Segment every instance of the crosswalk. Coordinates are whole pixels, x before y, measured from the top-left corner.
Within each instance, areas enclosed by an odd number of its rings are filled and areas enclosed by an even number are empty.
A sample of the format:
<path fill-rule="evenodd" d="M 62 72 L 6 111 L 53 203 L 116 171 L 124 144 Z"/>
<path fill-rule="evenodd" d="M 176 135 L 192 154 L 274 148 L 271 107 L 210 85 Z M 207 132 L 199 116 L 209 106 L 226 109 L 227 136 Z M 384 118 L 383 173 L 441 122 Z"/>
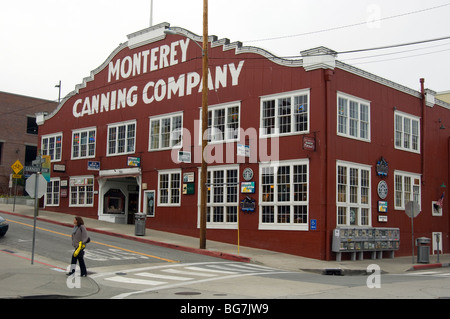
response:
<path fill-rule="evenodd" d="M 450 278 L 450 272 L 434 271 L 422 271 L 418 272 L 414 271 L 405 275 L 410 276 L 420 276 L 437 277 L 443 277 Z"/>
<path fill-rule="evenodd" d="M 105 284 L 117 285 L 134 291 L 116 296 L 116 298 L 125 298 L 133 294 L 152 291 L 159 289 L 164 289 L 195 284 L 209 281 L 241 277 L 244 276 L 261 275 L 273 273 L 285 273 L 286 271 L 254 264 L 245 264 L 237 262 L 201 262 L 197 263 L 176 264 L 155 266 L 106 273 L 98 273 L 91 276 L 95 280 L 103 280 Z"/>

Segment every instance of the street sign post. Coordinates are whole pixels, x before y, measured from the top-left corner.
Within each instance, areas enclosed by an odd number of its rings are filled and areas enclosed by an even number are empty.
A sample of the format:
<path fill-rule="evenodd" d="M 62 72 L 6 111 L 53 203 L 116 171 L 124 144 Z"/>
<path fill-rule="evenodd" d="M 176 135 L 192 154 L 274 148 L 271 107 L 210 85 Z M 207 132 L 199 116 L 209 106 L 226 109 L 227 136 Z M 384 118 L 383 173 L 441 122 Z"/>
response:
<path fill-rule="evenodd" d="M 23 166 L 19 160 L 16 160 L 16 161 L 11 167 L 13 170 L 16 176 L 17 176 L 20 171 L 22 171 L 23 167 Z M 15 206 L 17 191 L 17 177 L 15 177 L 13 175 L 14 181 L 14 186 L 15 184 L 14 191 L 14 196 L 13 209 L 13 213 L 15 210 Z"/>
<path fill-rule="evenodd" d="M 41 198 L 45 193 L 47 189 L 47 181 L 50 181 L 50 156 L 37 156 L 35 160 L 32 162 L 32 166 L 26 166 L 24 171 L 33 172 L 37 173 L 29 177 L 26 182 L 26 190 L 30 196 L 35 198 L 34 223 L 33 233 L 32 250 L 31 264 L 35 263 L 34 262 L 35 239 L 36 235 L 36 222 L 38 214 L 38 198 Z M 44 173 L 45 177 L 41 175 Z M 34 183 L 34 189 L 32 188 Z"/>
<path fill-rule="evenodd" d="M 405 212 L 407 216 L 411 218 L 411 227 L 412 231 L 411 235 L 412 239 L 412 263 L 414 263 L 414 223 L 413 221 L 415 217 L 419 214 L 421 210 L 420 206 L 417 202 L 413 201 L 410 201 L 406 203 L 405 208 Z"/>

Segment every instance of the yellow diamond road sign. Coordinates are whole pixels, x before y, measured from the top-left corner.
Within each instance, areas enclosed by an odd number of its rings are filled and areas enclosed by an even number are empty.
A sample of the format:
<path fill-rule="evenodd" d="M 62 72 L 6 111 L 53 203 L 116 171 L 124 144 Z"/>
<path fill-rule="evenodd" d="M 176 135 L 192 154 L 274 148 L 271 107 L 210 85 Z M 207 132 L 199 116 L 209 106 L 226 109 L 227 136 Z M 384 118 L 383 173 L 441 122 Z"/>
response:
<path fill-rule="evenodd" d="M 23 167 L 19 160 L 17 160 L 11 167 L 16 174 L 18 174 L 23 168 Z"/>

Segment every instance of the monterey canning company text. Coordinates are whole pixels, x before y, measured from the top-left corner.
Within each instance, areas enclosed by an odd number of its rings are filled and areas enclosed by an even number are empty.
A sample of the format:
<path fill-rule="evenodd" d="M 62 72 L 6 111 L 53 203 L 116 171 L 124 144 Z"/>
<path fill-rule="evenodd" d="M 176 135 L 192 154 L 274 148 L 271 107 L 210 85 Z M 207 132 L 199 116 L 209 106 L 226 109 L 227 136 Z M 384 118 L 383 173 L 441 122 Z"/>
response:
<path fill-rule="evenodd" d="M 140 98 L 147 105 L 177 96 L 181 97 L 190 95 L 196 92 L 201 93 L 203 77 L 197 72 L 193 71 L 174 76 L 148 81 L 141 89 L 136 85 L 106 92 L 78 99 L 73 104 L 73 114 L 75 118 L 132 107 L 136 105 Z M 187 50 L 190 40 L 185 39 L 173 42 L 169 45 L 164 45 L 144 50 L 110 62 L 108 66 L 108 83 L 119 82 L 130 78 L 173 66 L 187 61 Z M 240 74 L 244 64 L 243 60 L 236 63 L 230 63 L 215 67 L 215 69 L 209 69 L 208 86 L 209 90 L 217 90 L 221 87 L 234 86 L 238 85 Z"/>

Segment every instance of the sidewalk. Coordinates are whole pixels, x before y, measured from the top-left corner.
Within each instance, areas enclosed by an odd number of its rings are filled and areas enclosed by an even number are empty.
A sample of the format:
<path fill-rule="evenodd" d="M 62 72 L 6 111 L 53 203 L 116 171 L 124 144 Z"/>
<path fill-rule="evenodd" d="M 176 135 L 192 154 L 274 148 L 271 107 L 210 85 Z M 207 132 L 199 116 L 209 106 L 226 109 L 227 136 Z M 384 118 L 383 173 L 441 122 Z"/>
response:
<path fill-rule="evenodd" d="M 440 267 L 448 267 L 450 263 L 450 254 L 440 255 L 440 263 L 436 263 L 436 256 L 430 256 L 430 264 L 412 264 L 411 256 L 407 257 L 397 257 L 393 259 L 383 259 L 355 261 L 325 261 L 285 254 L 266 250 L 244 247 L 239 248 L 235 245 L 208 240 L 206 245 L 207 249 L 199 249 L 199 239 L 197 238 L 149 229 L 146 229 L 145 236 L 135 236 L 135 225 L 116 224 L 89 218 L 83 218 L 89 231 L 112 235 L 147 243 L 235 261 L 250 262 L 289 271 L 310 271 L 323 274 L 326 270 L 339 270 L 343 275 L 365 274 L 367 267 L 372 264 L 377 264 L 383 273 L 402 273 L 407 271 Z M 0 249 L 0 298 L 35 295 L 43 295 L 57 297 L 55 292 L 64 288 L 66 296 L 68 288 L 66 284 L 67 276 L 60 276 L 64 270 L 55 271 L 51 265 L 37 262 L 33 265 L 23 256 L 18 256 Z M 38 220 L 73 227 L 73 215 L 54 212 L 46 210 L 40 210 Z M 6 219 L 10 216 L 14 215 L 33 218 L 34 210 L 32 206 L 16 205 L 14 214 L 12 204 L 0 204 L 0 214 Z M 94 280 L 82 277 L 84 289 L 71 289 L 69 295 L 75 297 L 92 295 L 98 288 Z"/>

